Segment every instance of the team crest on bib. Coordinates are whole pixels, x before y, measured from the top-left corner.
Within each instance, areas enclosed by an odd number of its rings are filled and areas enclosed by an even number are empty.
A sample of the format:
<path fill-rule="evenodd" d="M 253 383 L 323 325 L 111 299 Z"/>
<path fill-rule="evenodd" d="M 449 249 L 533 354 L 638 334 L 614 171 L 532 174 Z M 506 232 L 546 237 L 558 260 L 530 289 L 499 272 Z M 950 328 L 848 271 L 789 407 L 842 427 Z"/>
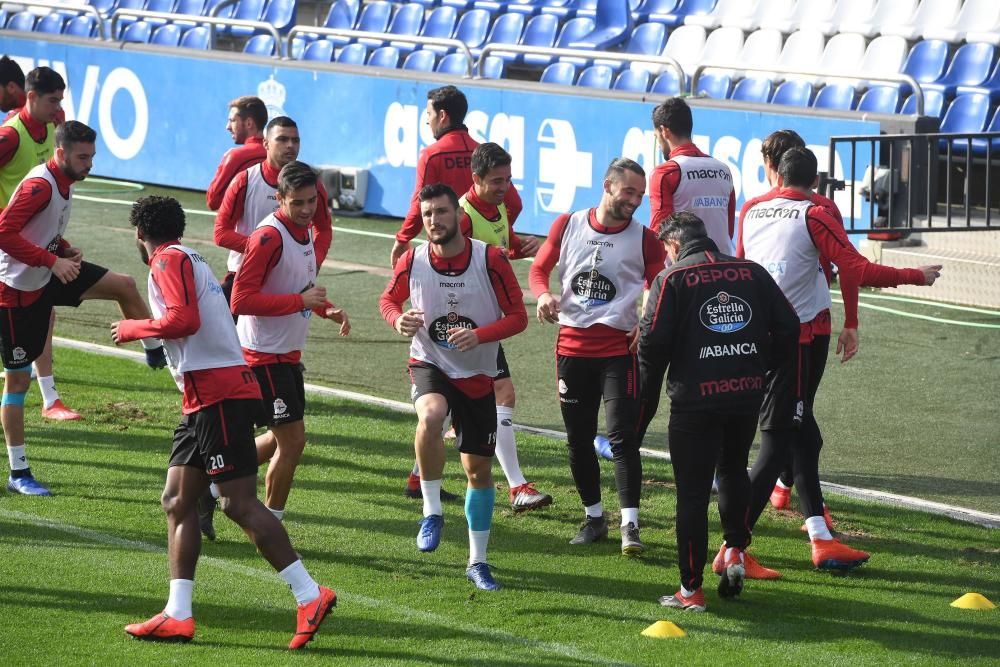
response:
<path fill-rule="evenodd" d="M 274 414 L 276 418 L 277 417 L 285 414 L 287 410 L 287 406 L 285 402 L 280 398 L 276 398 L 273 403 Z"/>
<path fill-rule="evenodd" d="M 748 303 L 741 298 L 721 290 L 716 296 L 703 303 L 699 310 L 700 321 L 707 329 L 719 333 L 733 333 L 746 327 L 752 319 L 752 311 Z"/>
<path fill-rule="evenodd" d="M 440 347 L 451 350 L 457 347 L 448 341 L 448 330 L 456 328 L 475 329 L 477 326 L 475 322 L 469 318 L 461 315 L 456 311 L 459 305 L 459 301 L 456 293 L 449 291 L 447 303 L 450 310 L 447 314 L 432 321 L 429 328 L 430 336 L 434 343 Z"/>

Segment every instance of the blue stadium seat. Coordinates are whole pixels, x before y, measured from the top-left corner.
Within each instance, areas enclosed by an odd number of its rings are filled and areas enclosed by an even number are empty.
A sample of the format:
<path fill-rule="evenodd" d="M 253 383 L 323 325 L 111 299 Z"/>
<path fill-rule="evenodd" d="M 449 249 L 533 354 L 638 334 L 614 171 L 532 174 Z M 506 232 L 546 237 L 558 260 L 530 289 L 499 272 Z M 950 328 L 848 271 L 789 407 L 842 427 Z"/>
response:
<path fill-rule="evenodd" d="M 79 37 L 95 37 L 97 34 L 97 23 L 95 18 L 90 15 L 80 15 L 69 20 L 64 28 L 64 34 Z"/>
<path fill-rule="evenodd" d="M 393 35 L 405 35 L 414 36 L 419 35 L 423 24 L 424 12 L 424 7 L 417 3 L 406 3 L 397 9 L 389 25 L 388 34 Z M 413 43 L 397 42 L 393 41 L 389 44 L 402 52 L 408 53 L 416 49 L 419 45 Z"/>
<path fill-rule="evenodd" d="M 855 86 L 844 83 L 831 83 L 824 86 L 817 94 L 812 104 L 813 108 L 819 108 L 835 110 L 853 110 L 856 93 Z"/>
<path fill-rule="evenodd" d="M 575 85 L 586 87 L 602 89 L 610 89 L 614 74 L 614 70 L 610 67 L 606 65 L 592 65 L 584 70 L 577 81 Z"/>
<path fill-rule="evenodd" d="M 654 16 L 665 16 L 674 11 L 678 4 L 678 0 L 641 0 L 632 12 L 633 18 L 637 24 L 642 24 L 651 21 L 658 21 Z"/>
<path fill-rule="evenodd" d="M 506 62 L 503 58 L 491 55 L 485 58 L 482 67 L 482 77 L 486 79 L 503 79 Z"/>
<path fill-rule="evenodd" d="M 668 13 L 654 13 L 649 15 L 649 20 L 663 23 L 669 27 L 675 27 L 684 23 L 684 19 L 689 15 L 704 14 L 710 13 L 715 8 L 716 0 L 680 0 L 675 9 Z"/>
<path fill-rule="evenodd" d="M 931 117 L 941 118 L 944 108 L 945 97 L 941 91 L 932 89 L 924 90 L 924 115 Z M 913 115 L 916 111 L 916 95 L 914 94 L 906 98 L 901 107 L 899 113 L 903 115 Z"/>
<path fill-rule="evenodd" d="M 447 39 L 451 38 L 454 34 L 458 17 L 457 11 L 454 7 L 441 6 L 432 10 L 425 22 L 421 32 L 421 36 Z M 444 54 L 451 50 L 447 47 L 424 45 L 422 49 L 431 50 L 438 54 Z"/>
<path fill-rule="evenodd" d="M 595 18 L 596 12 L 597 0 L 569 0 L 564 4 L 559 5 L 555 4 L 543 6 L 541 11 L 558 17 L 563 20 L 581 17 Z"/>
<path fill-rule="evenodd" d="M 176 6 L 176 0 L 147 0 L 145 8 L 147 11 L 151 11 L 169 13 L 174 13 Z M 154 26 L 160 26 L 167 23 L 167 19 L 144 18 L 144 20 Z"/>
<path fill-rule="evenodd" d="M 972 93 L 980 93 L 990 95 L 993 102 L 996 103 L 1000 97 L 1000 61 L 999 61 L 988 78 L 980 84 L 976 86 L 959 86 L 956 91 L 958 95 L 962 95 Z"/>
<path fill-rule="evenodd" d="M 556 41 L 555 46 L 559 48 L 569 48 L 569 44 L 573 42 L 578 38 L 592 31 L 594 26 L 594 19 L 587 17 L 572 18 L 564 24 Z M 526 54 L 523 60 L 526 65 L 535 66 L 546 66 L 553 61 L 553 56 Z M 589 63 L 589 59 L 560 57 L 559 62 L 569 62 L 577 66 L 583 66 Z"/>
<path fill-rule="evenodd" d="M 146 0 L 119 0 L 115 10 L 135 9 L 140 10 L 145 9 Z M 119 31 L 118 38 L 121 39 L 125 27 L 135 22 L 137 18 L 126 16 L 119 16 L 118 23 Z"/>
<path fill-rule="evenodd" d="M 795 106 L 804 107 L 808 107 L 812 96 L 812 85 L 809 81 L 791 80 L 787 80 L 780 84 L 775 91 L 771 101 L 772 104 Z"/>
<path fill-rule="evenodd" d="M 388 34 L 392 33 L 394 23 L 399 31 L 394 34 L 408 34 L 403 30 L 409 27 L 416 20 L 421 21 L 424 9 L 422 5 L 401 5 L 399 10 L 393 16 L 392 11 L 393 5 L 383 0 L 378 0 L 365 6 L 356 29 Z M 363 38 L 357 40 L 373 48 L 388 44 L 386 39 L 380 40 Z M 401 21 L 396 25 L 396 16 L 402 16 Z M 378 4 L 379 9 L 368 9 Z M 417 31 L 419 31 L 419 23 L 417 23 Z"/>
<path fill-rule="evenodd" d="M 262 20 L 274 26 L 281 34 L 286 34 L 295 25 L 297 4 L 295 0 L 269 0 L 267 7 Z"/>
<path fill-rule="evenodd" d="M 990 99 L 988 95 L 977 93 L 957 96 L 945 113 L 939 131 L 943 133 L 955 132 L 960 133 L 981 132 L 986 125 L 990 109 Z"/>
<path fill-rule="evenodd" d="M 35 14 L 27 11 L 22 11 L 13 15 L 8 21 L 6 26 L 6 30 L 29 32 L 33 31 L 37 17 Z"/>
<path fill-rule="evenodd" d="M 540 14 L 529 19 L 519 42 L 525 46 L 533 46 L 549 48 L 554 46 L 559 26 L 559 19 L 553 15 L 545 14 Z M 520 63 L 525 61 L 525 54 L 520 54 L 517 59 Z"/>
<path fill-rule="evenodd" d="M 448 6 L 453 8 L 460 13 L 468 11 L 473 9 L 474 0 L 442 0 L 442 6 Z"/>
<path fill-rule="evenodd" d="M 205 10 L 205 15 L 210 16 L 215 12 L 215 8 L 223 2 L 223 0 L 207 0 Z M 230 18 L 232 17 L 236 7 L 235 5 L 229 5 L 218 12 L 217 18 Z M 120 3 L 125 0 L 119 0 Z"/>
<path fill-rule="evenodd" d="M 152 27 L 148 22 L 139 20 L 126 26 L 121 35 L 121 41 L 135 43 L 148 43 L 151 36 Z"/>
<path fill-rule="evenodd" d="M 715 99 L 727 99 L 732 83 L 732 78 L 730 74 L 726 73 L 716 73 L 704 73 L 699 77 L 697 89 L 695 92 L 695 96 L 703 96 Z"/>
<path fill-rule="evenodd" d="M 661 54 L 666 43 L 666 29 L 663 24 L 655 23 L 644 23 L 635 27 L 624 51 L 631 54 L 657 56 Z M 594 64 L 605 64 L 619 70 L 626 64 L 622 61 L 596 59 Z"/>
<path fill-rule="evenodd" d="M 345 46 L 335 55 L 335 61 L 340 64 L 357 65 L 364 65 L 367 58 L 368 48 L 366 45 L 359 43 L 353 43 Z"/>
<path fill-rule="evenodd" d="M 331 6 L 323 23 L 323 27 L 334 29 L 350 30 L 353 29 L 357 19 L 357 10 L 356 6 L 346 0 L 336 0 Z M 347 37 L 326 36 L 323 38 L 330 41 L 335 45 L 340 46 L 350 43 L 351 39 Z M 304 33 L 300 36 L 310 41 L 318 38 L 319 35 Z"/>
<path fill-rule="evenodd" d="M 909 75 L 919 83 L 923 84 L 936 81 L 943 76 L 948 58 L 950 45 L 946 42 L 941 40 L 925 40 L 916 43 L 910 51 L 903 65 L 902 73 Z M 901 87 L 903 95 L 912 92 L 907 84 L 893 84 Z"/>
<path fill-rule="evenodd" d="M 900 90 L 895 86 L 878 85 L 870 87 L 862 96 L 857 105 L 856 110 L 863 112 L 895 114 L 899 105 L 900 97 Z"/>
<path fill-rule="evenodd" d="M 549 65 L 544 69 L 540 78 L 540 82 L 545 83 L 564 85 L 573 85 L 576 74 L 576 66 L 570 63 L 564 62 L 557 62 Z"/>
<path fill-rule="evenodd" d="M 319 39 L 306 45 L 302 55 L 302 60 L 328 62 L 332 62 L 335 47 L 335 43 L 329 39 Z"/>
<path fill-rule="evenodd" d="M 996 49 L 993 45 L 986 43 L 967 43 L 959 48 L 943 77 L 931 83 L 923 84 L 924 90 L 939 90 L 949 97 L 955 94 L 959 86 L 974 87 L 983 83 L 988 77 L 991 70 Z"/>
<path fill-rule="evenodd" d="M 494 22 L 484 44 L 518 44 L 524 27 L 525 15 L 516 13 L 507 13 L 499 16 Z M 491 52 L 493 56 L 499 57 L 505 61 L 512 61 L 516 59 L 517 54 L 500 52 Z M 482 49 L 478 48 L 471 49 L 474 56 L 478 56 Z"/>
<path fill-rule="evenodd" d="M 1000 139 L 994 139 L 990 140 L 982 139 L 972 139 L 973 155 L 982 157 L 986 156 L 987 150 L 987 144 L 992 144 L 990 157 L 993 159 L 1000 155 Z M 992 119 L 985 129 L 984 132 L 1000 132 L 1000 108 L 992 115 Z"/>
<path fill-rule="evenodd" d="M 633 23 L 628 0 L 598 0 L 594 31 L 579 38 L 574 42 L 570 44 L 570 48 L 584 48 L 598 50 L 607 50 L 624 42 L 632 31 Z"/>
<path fill-rule="evenodd" d="M 243 53 L 254 55 L 269 57 L 274 54 L 274 39 L 272 35 L 266 34 L 252 36 L 245 44 L 243 49 Z"/>
<path fill-rule="evenodd" d="M 233 13 L 232 19 L 257 21 L 261 20 L 264 10 L 265 0 L 239 0 Z M 247 37 L 254 34 L 255 29 L 233 26 L 231 27 L 220 27 L 216 29 L 221 32 L 225 31 L 237 37 Z"/>
<path fill-rule="evenodd" d="M 401 69 L 429 72 L 433 72 L 436 64 L 436 55 L 434 51 L 423 49 L 410 53 L 406 58 Z"/>
<path fill-rule="evenodd" d="M 633 92 L 647 92 L 649 88 L 650 78 L 649 72 L 642 70 L 634 70 L 626 69 L 619 74 L 613 85 L 613 89 L 617 90 Z"/>
<path fill-rule="evenodd" d="M 541 15 L 543 8 L 547 6 L 552 7 L 560 7 L 566 4 L 569 0 L 517 0 L 507 5 L 506 11 L 511 12 L 521 13 L 526 16 L 534 16 Z"/>
<path fill-rule="evenodd" d="M 206 0 L 179 0 L 175 8 L 174 13 L 189 16 L 203 16 L 205 13 Z M 198 24 L 193 21 L 187 21 L 175 20 L 174 23 L 182 26 L 186 30 L 191 27 L 193 27 Z"/>
<path fill-rule="evenodd" d="M 95 8 L 102 16 L 106 18 L 110 15 L 114 8 L 117 0 L 87 0 L 87 4 Z"/>
<path fill-rule="evenodd" d="M 393 46 L 384 46 L 376 49 L 372 52 L 368 58 L 367 65 L 377 67 L 392 69 L 397 68 L 400 60 L 400 53 L 399 49 Z M 419 7 L 421 5 L 409 5 Z"/>
<path fill-rule="evenodd" d="M 436 71 L 440 73 L 464 76 L 468 73 L 468 58 L 464 53 L 456 52 L 444 56 L 439 62 L 437 66 Z M 480 12 L 485 10 L 476 10 Z"/>
<path fill-rule="evenodd" d="M 182 34 L 181 27 L 172 23 L 168 23 L 155 29 L 149 43 L 163 46 L 178 47 Z"/>
<path fill-rule="evenodd" d="M 455 38 L 463 42 L 471 49 L 481 46 L 485 40 L 489 26 L 490 14 L 486 10 L 474 9 L 463 14 L 459 20 L 454 35 Z"/>
<path fill-rule="evenodd" d="M 748 77 L 741 80 L 736 84 L 731 92 L 730 99 L 747 102 L 759 103 L 763 104 L 768 102 L 770 98 L 772 90 L 772 80 L 760 77 Z"/>
<path fill-rule="evenodd" d="M 374 0 L 376 1 L 365 4 L 362 9 L 356 25 L 357 30 L 370 32 L 383 33 L 387 30 L 392 10 L 392 4 L 385 0 Z"/>
<path fill-rule="evenodd" d="M 673 68 L 668 68 L 658 75 L 649 92 L 674 96 L 681 94 L 681 84 Z"/>
<path fill-rule="evenodd" d="M 57 13 L 52 13 L 44 16 L 39 20 L 34 29 L 37 32 L 53 34 L 61 34 L 66 18 L 63 14 Z"/>
<path fill-rule="evenodd" d="M 183 48 L 206 50 L 210 49 L 210 36 L 208 27 L 199 25 L 186 31 L 182 37 L 179 46 Z"/>

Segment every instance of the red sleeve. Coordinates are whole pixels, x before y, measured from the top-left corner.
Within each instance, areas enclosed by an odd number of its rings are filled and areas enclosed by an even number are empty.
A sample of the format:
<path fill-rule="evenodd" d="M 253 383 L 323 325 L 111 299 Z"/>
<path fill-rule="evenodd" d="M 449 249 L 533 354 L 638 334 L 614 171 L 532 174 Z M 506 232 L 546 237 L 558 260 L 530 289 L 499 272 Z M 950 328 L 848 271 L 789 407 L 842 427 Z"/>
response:
<path fill-rule="evenodd" d="M 735 218 L 736 210 L 736 199 L 735 190 L 732 189 L 728 206 L 728 211 L 729 235 L 730 239 L 734 238 L 736 216 Z"/>
<path fill-rule="evenodd" d="M 557 263 L 560 255 L 562 236 L 570 218 L 570 214 L 562 214 L 554 222 L 545 241 L 537 253 L 529 270 L 529 286 L 535 298 L 550 291 L 549 284 L 550 274 Z"/>
<path fill-rule="evenodd" d="M 396 236 L 396 240 L 402 243 L 408 242 L 419 235 L 423 228 L 420 212 L 419 192 L 427 181 L 427 171 L 429 150 L 425 149 L 420 154 L 416 168 L 416 178 L 414 190 L 411 199 L 410 207 Z"/>
<path fill-rule="evenodd" d="M 487 250 L 487 268 L 497 300 L 504 314 L 502 318 L 488 325 L 478 327 L 475 331 L 481 343 L 488 343 L 511 337 L 525 330 L 528 323 L 527 315 L 523 301 L 523 294 L 512 267 L 502 248 L 490 246 Z"/>
<path fill-rule="evenodd" d="M 206 200 L 208 208 L 213 211 L 217 211 L 222 204 L 226 190 L 236 173 L 234 158 L 235 149 L 230 149 L 224 155 L 206 192 Z"/>
<path fill-rule="evenodd" d="M 645 267 L 644 268 L 644 274 L 646 285 L 651 285 L 656 276 L 665 268 L 666 252 L 662 244 L 656 237 L 653 231 L 644 227 L 642 239 L 642 249 Z"/>
<path fill-rule="evenodd" d="M 382 317 L 389 325 L 395 328 L 395 322 L 403 312 L 403 305 L 410 296 L 409 283 L 409 274 L 413 259 L 413 250 L 411 249 L 404 254 L 396 264 L 392 278 L 379 299 L 379 306 Z"/>
<path fill-rule="evenodd" d="M 282 252 L 282 242 L 279 233 L 269 225 L 258 229 L 250 236 L 243 262 L 235 278 L 232 295 L 232 313 L 240 315 L 277 316 L 290 314 L 304 309 L 303 299 L 300 294 L 262 294 L 261 290 L 270 272 L 280 259 Z"/>
<path fill-rule="evenodd" d="M 178 250 L 166 250 L 157 255 L 156 261 L 151 264 L 151 274 L 153 280 L 160 290 L 166 305 L 166 313 L 160 319 L 126 320 L 121 322 L 118 329 L 121 342 L 126 342 L 143 338 L 153 337 L 165 339 L 177 339 L 192 335 L 200 329 L 200 315 L 191 260 L 187 254 Z"/>
<path fill-rule="evenodd" d="M 0 248 L 16 260 L 33 267 L 45 266 L 51 268 L 55 262 L 57 256 L 46 249 L 38 246 L 22 236 L 21 231 L 30 220 L 47 206 L 51 198 L 51 185 L 43 178 L 32 178 L 21 183 L 7 206 L 0 213 Z"/>
<path fill-rule="evenodd" d="M 523 203 L 517 189 L 512 185 L 505 194 L 504 199 L 504 203 L 507 207 L 509 222 L 513 226 L 523 209 Z"/>
<path fill-rule="evenodd" d="M 249 174 L 244 170 L 238 174 L 230 183 L 227 188 L 221 205 L 216 216 L 214 228 L 214 241 L 216 245 L 245 254 L 249 237 L 235 231 L 243 215 Z"/>
<path fill-rule="evenodd" d="M 673 195 L 679 183 L 680 175 L 680 169 L 676 162 L 668 161 L 655 170 L 654 169 L 650 192 L 650 206 L 651 210 L 650 227 L 654 232 L 658 232 L 661 224 L 664 219 L 674 212 Z"/>
<path fill-rule="evenodd" d="M 316 254 L 317 268 L 321 266 L 327 255 L 331 246 L 333 233 L 332 228 L 332 219 L 328 203 L 328 196 L 323 184 L 317 181 L 317 192 L 318 196 L 317 207 L 312 220 L 313 238 L 314 249 Z"/>
<path fill-rule="evenodd" d="M 0 128 L 0 168 L 8 164 L 13 158 L 19 146 L 20 137 L 15 127 L 5 126 Z"/>

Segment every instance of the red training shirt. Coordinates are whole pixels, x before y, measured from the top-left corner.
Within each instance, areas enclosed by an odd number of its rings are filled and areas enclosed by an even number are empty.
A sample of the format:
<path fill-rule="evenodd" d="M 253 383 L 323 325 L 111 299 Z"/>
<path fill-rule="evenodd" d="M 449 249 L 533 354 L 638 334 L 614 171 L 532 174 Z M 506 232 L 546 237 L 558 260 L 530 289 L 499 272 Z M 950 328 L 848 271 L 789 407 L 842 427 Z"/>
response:
<path fill-rule="evenodd" d="M 241 172 L 266 160 L 266 151 L 263 145 L 263 137 L 252 136 L 247 138 L 245 143 L 234 147 L 226 151 L 206 192 L 206 201 L 209 209 L 216 212 L 222 204 L 226 190 L 231 181 Z"/>
<path fill-rule="evenodd" d="M 680 167 L 672 158 L 682 155 L 694 157 L 712 157 L 699 150 L 695 144 L 691 143 L 679 146 L 670 151 L 667 161 L 655 166 L 650 179 L 650 226 L 655 232 L 659 230 L 661 224 L 668 216 L 675 212 L 673 200 L 673 195 L 679 185 L 680 177 Z M 733 237 L 736 208 L 736 197 L 734 189 L 730 195 L 728 208 L 729 236 Z"/>

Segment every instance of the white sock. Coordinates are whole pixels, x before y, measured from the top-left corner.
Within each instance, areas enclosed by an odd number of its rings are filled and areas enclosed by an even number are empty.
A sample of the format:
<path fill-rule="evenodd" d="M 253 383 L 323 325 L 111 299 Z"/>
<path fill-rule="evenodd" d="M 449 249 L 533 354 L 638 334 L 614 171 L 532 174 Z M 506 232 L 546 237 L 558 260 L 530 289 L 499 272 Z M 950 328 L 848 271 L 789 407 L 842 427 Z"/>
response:
<path fill-rule="evenodd" d="M 164 612 L 169 616 L 177 620 L 184 620 L 192 617 L 192 605 L 193 587 L 194 581 L 185 579 L 171 579 L 169 583 L 169 597 Z"/>
<path fill-rule="evenodd" d="M 418 476 L 420 475 L 419 466 L 417 462 L 415 460 L 412 472 L 413 475 Z"/>
<path fill-rule="evenodd" d="M 601 501 L 593 505 L 585 507 L 585 515 L 588 517 L 597 518 L 603 515 L 603 506 Z"/>
<path fill-rule="evenodd" d="M 162 347 L 162 341 L 157 338 L 142 338 L 141 341 L 142 347 L 146 350 L 150 350 Z"/>
<path fill-rule="evenodd" d="M 491 530 L 479 531 L 468 530 L 470 549 L 469 564 L 470 566 L 476 563 L 487 563 L 486 557 L 490 531 Z"/>
<path fill-rule="evenodd" d="M 729 546 L 726 550 L 724 558 L 727 563 L 732 557 L 734 553 L 739 550 Z M 741 551 L 741 563 L 744 561 L 744 557 Z"/>
<path fill-rule="evenodd" d="M 621 526 L 625 526 L 629 523 L 633 524 L 637 527 L 639 526 L 638 517 L 639 508 L 621 508 Z"/>
<path fill-rule="evenodd" d="M 24 444 L 16 446 L 8 446 L 7 449 L 9 459 L 10 469 L 13 471 L 27 469 L 29 466 L 27 462 Z"/>
<path fill-rule="evenodd" d="M 497 406 L 497 425 L 495 453 L 511 489 L 525 484 L 526 480 L 520 468 L 515 438 L 512 423 L 513 409 L 505 406 Z"/>
<path fill-rule="evenodd" d="M 268 511 L 270 511 L 279 521 L 283 521 L 284 509 L 274 509 L 267 506 Z"/>
<path fill-rule="evenodd" d="M 289 585 L 296 600 L 297 604 L 305 604 L 314 600 L 319 596 L 319 587 L 317 583 L 310 575 L 304 566 L 301 560 L 297 560 L 279 573 L 282 579 Z"/>
<path fill-rule="evenodd" d="M 685 597 L 690 597 L 694 595 L 696 591 L 693 591 L 686 589 L 682 584 L 681 589 L 681 594 Z"/>
<path fill-rule="evenodd" d="M 833 539 L 831 534 L 828 529 L 823 515 L 806 518 L 805 523 L 810 539 L 816 539 L 829 540 Z"/>
<path fill-rule="evenodd" d="M 218 486 L 212 481 L 209 485 L 209 490 L 213 498 L 217 499 L 220 498 L 220 492 Z"/>
<path fill-rule="evenodd" d="M 54 376 L 45 376 L 43 377 L 38 377 L 37 382 L 42 395 L 43 405 L 46 408 L 50 407 L 55 401 L 59 400 L 59 395 L 55 387 Z"/>
<path fill-rule="evenodd" d="M 776 481 L 776 486 L 787 490 L 791 488 L 791 487 L 786 485 L 782 482 L 780 478 Z"/>
<path fill-rule="evenodd" d="M 421 478 L 420 485 L 423 498 L 423 516 L 442 515 L 443 513 L 441 505 L 441 493 L 442 480 L 440 479 L 429 481 Z"/>

